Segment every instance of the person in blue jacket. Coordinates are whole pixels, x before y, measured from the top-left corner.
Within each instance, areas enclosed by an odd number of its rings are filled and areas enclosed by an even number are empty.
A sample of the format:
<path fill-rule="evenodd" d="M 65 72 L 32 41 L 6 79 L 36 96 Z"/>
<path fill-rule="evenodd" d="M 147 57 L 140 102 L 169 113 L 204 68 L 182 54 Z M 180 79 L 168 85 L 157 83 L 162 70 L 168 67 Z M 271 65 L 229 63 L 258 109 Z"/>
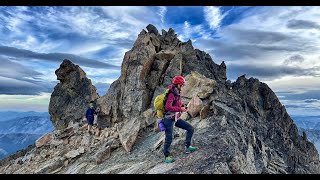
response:
<path fill-rule="evenodd" d="M 86 112 L 86 117 L 88 125 L 88 130 L 87 130 L 89 134 L 91 134 L 91 130 L 94 120 L 94 114 L 97 114 L 97 112 L 94 108 L 94 103 L 95 102 L 91 101 L 90 100 L 89 107 Z"/>

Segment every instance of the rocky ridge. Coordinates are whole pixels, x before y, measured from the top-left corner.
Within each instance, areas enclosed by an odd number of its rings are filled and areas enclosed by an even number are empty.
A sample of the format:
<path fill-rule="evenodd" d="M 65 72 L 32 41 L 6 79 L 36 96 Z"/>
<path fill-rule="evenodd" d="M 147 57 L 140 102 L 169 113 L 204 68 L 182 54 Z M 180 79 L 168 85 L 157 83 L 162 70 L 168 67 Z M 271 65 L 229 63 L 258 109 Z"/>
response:
<path fill-rule="evenodd" d="M 163 173 L 193 173 L 197 174 L 226 173 L 284 173 L 320 173 L 319 158 L 316 148 L 307 138 L 298 134 L 298 129 L 273 91 L 265 84 L 254 78 L 247 79 L 243 74 L 234 82 L 227 81 L 225 62 L 217 65 L 207 53 L 193 48 L 191 41 L 181 42 L 173 30 L 159 32 L 153 25 L 147 25 L 147 31 L 142 30 L 139 35 L 131 50 L 125 53 L 119 79 L 112 83 L 106 95 L 97 98 L 94 88 L 79 67 L 66 60 L 56 72 L 57 76 L 61 83 L 57 85 L 51 98 L 55 105 L 50 107 L 60 107 L 62 98 L 70 97 L 66 107 L 62 112 L 49 108 L 52 120 L 57 129 L 37 140 L 36 146 L 0 161 L 0 173 L 106 173 L 133 174 L 148 173 L 152 174 Z M 187 87 L 182 93 L 184 103 L 188 104 L 192 116 L 188 117 L 184 114 L 183 118 L 192 124 L 195 128 L 193 139 L 193 145 L 201 149 L 191 154 L 183 154 L 185 133 L 182 129 L 175 128 L 175 134 L 171 149 L 172 154 L 176 159 L 175 163 L 168 164 L 164 163 L 162 152 L 163 133 L 154 129 L 155 119 L 153 115 L 152 103 L 155 97 L 162 93 L 173 77 L 181 73 L 187 80 Z M 84 110 L 78 107 L 80 102 L 85 108 L 86 102 L 74 101 L 78 98 L 87 100 L 94 99 L 101 110 L 96 120 L 104 125 L 104 129 L 100 132 L 95 128 L 95 135 L 91 136 L 85 133 L 86 124 L 83 118 Z M 90 93 L 85 95 L 83 89 Z M 73 111 L 67 110 L 73 108 L 78 109 Z M 180 63 L 182 68 L 180 73 Z"/>

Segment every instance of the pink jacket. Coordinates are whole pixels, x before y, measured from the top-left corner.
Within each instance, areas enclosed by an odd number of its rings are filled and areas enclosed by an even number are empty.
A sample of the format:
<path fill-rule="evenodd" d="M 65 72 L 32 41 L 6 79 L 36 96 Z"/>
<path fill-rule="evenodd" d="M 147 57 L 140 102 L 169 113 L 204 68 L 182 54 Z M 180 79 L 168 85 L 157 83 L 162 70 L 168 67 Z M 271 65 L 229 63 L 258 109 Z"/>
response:
<path fill-rule="evenodd" d="M 181 112 L 181 108 L 182 104 L 181 98 L 179 93 L 175 91 L 173 85 L 170 85 L 168 86 L 170 93 L 167 98 L 167 100 L 165 106 L 165 110 L 169 112 Z M 173 105 L 174 98 L 176 98 L 175 102 Z M 177 94 L 175 95 L 175 97 L 173 93 Z"/>

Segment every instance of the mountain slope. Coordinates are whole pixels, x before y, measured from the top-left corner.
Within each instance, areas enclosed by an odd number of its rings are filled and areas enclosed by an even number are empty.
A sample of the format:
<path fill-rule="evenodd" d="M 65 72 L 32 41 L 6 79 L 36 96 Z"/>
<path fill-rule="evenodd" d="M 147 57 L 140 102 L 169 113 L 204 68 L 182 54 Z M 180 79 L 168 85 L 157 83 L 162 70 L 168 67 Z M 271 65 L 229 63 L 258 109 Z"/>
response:
<path fill-rule="evenodd" d="M 64 124 L 70 124 L 65 128 L 59 128 L 37 140 L 36 147 L 17 156 L 12 156 L 0 161 L 0 173 L 119 173 L 123 174 L 150 173 L 282 173 L 320 173 L 319 156 L 315 146 L 304 136 L 299 135 L 297 127 L 286 111 L 273 91 L 265 84 L 254 78 L 247 79 L 243 74 L 234 82 L 227 81 L 226 74 L 226 66 L 223 61 L 220 65 L 215 64 L 209 54 L 193 48 L 191 41 L 181 42 L 173 30 L 159 32 L 153 25 L 147 25 L 147 31 L 142 30 L 132 48 L 124 56 L 120 78 L 112 83 L 106 95 L 96 98 L 97 104 L 101 110 L 97 119 L 98 125 L 104 124 L 105 128 L 98 134 L 90 136 L 86 132 L 86 123 L 77 113 L 75 121 L 70 115 L 68 123 L 65 118 Z M 162 142 L 163 133 L 153 129 L 156 119 L 152 116 L 153 112 L 152 102 L 154 98 L 161 93 L 171 82 L 172 77 L 179 75 L 180 71 L 187 80 L 186 90 L 182 92 L 183 102 L 187 103 L 195 98 L 199 99 L 200 112 L 196 112 L 192 118 L 184 118 L 195 127 L 192 145 L 199 147 L 198 151 L 188 155 L 184 154 L 184 146 L 185 132 L 175 127 L 175 135 L 171 147 L 172 154 L 176 159 L 175 163 L 165 164 L 162 152 Z M 76 81 L 72 82 L 64 78 L 64 87 L 70 87 L 68 83 L 80 91 L 92 86 L 87 83 L 85 87 Z M 76 65 L 69 62 L 69 66 L 61 67 L 60 71 L 66 72 L 65 77 L 70 77 L 67 70 Z M 61 98 L 70 91 L 66 88 L 55 95 L 57 99 Z M 71 101 L 68 105 L 71 109 L 78 106 Z M 58 100 L 55 107 L 61 107 Z M 76 74 L 80 72 L 71 72 Z M 61 116 L 64 114 L 55 114 Z"/>
<path fill-rule="evenodd" d="M 25 148 L 30 145 L 34 144 L 36 140 L 44 134 L 53 130 L 53 126 L 50 121 L 48 113 L 38 113 L 34 112 L 18 113 L 20 115 L 15 115 L 14 111 L 9 113 L 7 117 L 11 120 L 9 120 L 0 122 L 0 148 L 4 151 L 1 151 L 0 155 L 0 159 L 17 151 Z M 21 115 L 31 115 L 33 116 L 19 117 Z M 13 115 L 13 117 L 10 116 Z"/>
<path fill-rule="evenodd" d="M 3 151 L 0 155 L 0 158 L 2 158 L 7 155 L 10 154 L 11 154 L 17 151 L 25 148 L 30 145 L 34 144 L 37 139 L 42 135 L 40 134 L 36 134 L 18 133 L 12 133 L 10 134 L 0 134 L 0 146 Z M 2 157 L 1 155 L 2 153 Z"/>

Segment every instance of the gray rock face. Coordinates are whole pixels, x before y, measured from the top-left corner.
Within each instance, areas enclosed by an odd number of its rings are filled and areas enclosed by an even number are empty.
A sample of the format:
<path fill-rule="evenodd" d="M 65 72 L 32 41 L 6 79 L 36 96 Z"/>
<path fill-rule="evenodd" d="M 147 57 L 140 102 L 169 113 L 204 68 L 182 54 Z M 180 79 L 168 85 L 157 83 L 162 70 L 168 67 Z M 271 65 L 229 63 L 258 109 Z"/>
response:
<path fill-rule="evenodd" d="M 50 118 L 53 124 L 56 129 L 62 129 L 67 127 L 70 122 L 78 122 L 82 119 L 85 114 L 86 109 L 88 104 L 91 100 L 95 100 L 98 96 L 96 92 L 96 88 L 92 85 L 91 80 L 86 77 L 86 73 L 77 65 L 73 64 L 70 60 L 65 59 L 60 66 L 55 72 L 60 83 L 56 85 L 50 99 L 49 110 Z"/>
<path fill-rule="evenodd" d="M 313 165 L 319 162 L 317 151 L 312 143 L 300 136 L 296 126 L 272 90 L 265 84 L 254 78 L 246 79 L 245 76 L 241 76 L 236 81 L 232 90 L 225 90 L 216 95 L 212 109 L 217 109 L 217 115 L 225 115 L 229 126 L 230 124 L 238 124 L 236 130 L 247 138 L 253 149 L 257 173 L 315 173 L 319 173 L 318 165 Z M 236 146 L 240 147 L 242 146 L 236 143 Z M 308 168 L 303 167 L 308 165 Z"/>

